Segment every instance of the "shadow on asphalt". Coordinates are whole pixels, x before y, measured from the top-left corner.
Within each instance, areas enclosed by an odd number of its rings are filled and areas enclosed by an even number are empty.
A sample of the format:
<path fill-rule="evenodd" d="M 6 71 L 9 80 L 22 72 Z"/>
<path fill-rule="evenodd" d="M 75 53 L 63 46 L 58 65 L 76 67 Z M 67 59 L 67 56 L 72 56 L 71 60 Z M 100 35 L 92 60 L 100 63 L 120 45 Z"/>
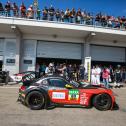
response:
<path fill-rule="evenodd" d="M 120 109 L 118 104 L 116 102 L 113 107 L 113 112 L 115 110 L 119 110 Z"/>
<path fill-rule="evenodd" d="M 45 109 L 47 110 L 52 110 L 56 108 L 79 108 L 88 109 L 92 109 L 94 107 L 92 106 L 87 107 L 81 106 L 50 106 Z M 120 110 L 119 106 L 116 102 L 113 107 L 112 111 L 115 111 Z M 122 109 L 121 108 L 121 110 L 122 110 Z M 126 110 L 125 111 L 126 113 Z"/>

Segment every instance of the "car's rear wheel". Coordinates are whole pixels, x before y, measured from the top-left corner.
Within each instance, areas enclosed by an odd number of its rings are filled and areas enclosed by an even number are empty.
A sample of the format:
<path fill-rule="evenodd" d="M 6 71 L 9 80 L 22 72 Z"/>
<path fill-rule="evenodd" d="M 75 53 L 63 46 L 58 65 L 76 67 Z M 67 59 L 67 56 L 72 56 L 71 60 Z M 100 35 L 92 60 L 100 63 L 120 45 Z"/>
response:
<path fill-rule="evenodd" d="M 43 94 L 41 92 L 37 91 L 32 91 L 34 92 L 30 92 L 27 96 L 26 99 L 26 103 L 28 107 L 34 110 L 39 110 L 43 108 L 45 104 L 45 98 Z"/>
<path fill-rule="evenodd" d="M 110 109 L 112 104 L 112 100 L 110 96 L 109 95 L 104 93 L 105 94 L 99 94 L 94 97 L 93 102 L 94 107 L 99 110 L 104 111 L 109 110 Z"/>

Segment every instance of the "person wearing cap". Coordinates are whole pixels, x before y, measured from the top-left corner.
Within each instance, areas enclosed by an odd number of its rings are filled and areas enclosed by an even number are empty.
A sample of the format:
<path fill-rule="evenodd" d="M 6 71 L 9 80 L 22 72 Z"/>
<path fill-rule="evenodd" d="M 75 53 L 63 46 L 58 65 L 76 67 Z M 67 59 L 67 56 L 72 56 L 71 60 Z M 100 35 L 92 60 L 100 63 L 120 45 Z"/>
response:
<path fill-rule="evenodd" d="M 53 75 L 55 71 L 54 64 L 53 63 L 49 63 L 48 67 L 46 67 L 45 74 L 49 76 Z"/>

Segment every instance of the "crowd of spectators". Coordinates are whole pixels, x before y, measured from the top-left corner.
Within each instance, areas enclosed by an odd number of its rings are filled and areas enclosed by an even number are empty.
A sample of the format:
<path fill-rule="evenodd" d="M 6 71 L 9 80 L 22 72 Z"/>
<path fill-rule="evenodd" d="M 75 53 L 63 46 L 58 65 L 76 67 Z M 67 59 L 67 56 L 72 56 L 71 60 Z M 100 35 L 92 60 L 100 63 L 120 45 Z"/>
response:
<path fill-rule="evenodd" d="M 126 67 L 119 65 L 115 66 L 117 67 L 113 67 L 110 65 L 109 67 L 103 66 L 105 67 L 101 66 L 95 65 L 97 66 L 93 66 L 91 70 L 91 83 L 94 85 L 99 85 L 102 81 L 106 87 L 109 88 L 109 83 L 113 83 L 115 87 L 119 87 L 123 85 L 122 84 L 126 82 Z"/>
<path fill-rule="evenodd" d="M 106 27 L 122 29 L 126 29 L 126 17 L 124 16 L 121 17 L 121 16 L 116 17 L 105 14 L 102 14 L 101 12 L 95 15 L 94 15 L 91 13 L 85 11 L 79 8 L 80 9 L 76 10 L 73 8 L 70 10 L 68 7 L 66 10 L 62 10 L 54 8 L 52 5 L 48 8 L 49 7 L 45 7 L 42 9 L 36 8 L 35 9 L 33 5 L 30 5 L 27 9 L 24 3 L 21 4 L 20 7 L 15 3 L 10 3 L 12 2 L 8 1 L 7 2 L 4 6 L 4 4 L 0 2 L 0 16 L 13 17 L 27 18 L 30 19 L 45 20 L 61 22 L 74 23 L 88 25 L 92 25 Z"/>
<path fill-rule="evenodd" d="M 43 64 L 37 64 L 36 67 L 36 72 L 38 72 L 38 76 L 51 75 L 56 75 L 61 76 L 65 78 L 70 81 L 73 81 L 86 82 L 87 78 L 87 74 L 83 64 L 79 65 L 73 64 L 65 64 L 67 63 L 59 64 L 50 63 L 47 65 Z M 112 83 L 113 83 L 115 87 L 119 87 L 123 85 L 121 84 L 126 82 L 126 68 L 119 65 L 115 67 L 112 67 L 111 65 L 108 67 L 97 65 L 96 66 L 92 66 L 91 71 L 91 84 L 94 85 L 101 85 L 103 83 L 107 89 L 108 87 L 109 89 L 109 84 Z"/>
<path fill-rule="evenodd" d="M 49 63 L 48 65 L 44 65 L 46 64 L 44 63 L 40 64 L 36 64 L 36 72 L 38 72 L 38 76 L 41 77 L 39 76 L 52 75 L 56 75 L 61 76 L 65 78 L 70 81 L 78 81 L 82 80 L 80 81 L 84 80 L 85 76 L 84 78 L 85 73 L 85 69 L 83 65 L 79 65 L 73 64 L 74 65 L 70 64 L 65 64 L 67 63 L 59 64 L 59 63 L 55 65 L 53 64 L 55 63 Z"/>

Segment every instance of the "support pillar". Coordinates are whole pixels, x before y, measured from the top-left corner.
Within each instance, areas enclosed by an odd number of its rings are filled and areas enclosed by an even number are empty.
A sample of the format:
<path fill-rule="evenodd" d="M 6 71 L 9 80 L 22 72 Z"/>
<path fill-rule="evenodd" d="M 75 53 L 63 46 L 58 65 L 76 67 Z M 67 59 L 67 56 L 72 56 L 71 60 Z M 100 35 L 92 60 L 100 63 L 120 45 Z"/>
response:
<path fill-rule="evenodd" d="M 85 42 L 85 49 L 84 47 L 85 54 L 84 52 L 85 56 L 84 54 L 85 57 L 90 57 L 91 56 L 90 51 L 90 42 Z"/>
<path fill-rule="evenodd" d="M 22 48 L 23 50 L 22 45 L 22 34 L 20 30 L 17 26 L 11 26 L 11 28 L 14 32 L 16 35 L 16 56 L 15 60 L 16 58 L 15 63 L 16 71 L 14 72 L 18 73 L 21 72 L 21 64 L 22 52 Z"/>

